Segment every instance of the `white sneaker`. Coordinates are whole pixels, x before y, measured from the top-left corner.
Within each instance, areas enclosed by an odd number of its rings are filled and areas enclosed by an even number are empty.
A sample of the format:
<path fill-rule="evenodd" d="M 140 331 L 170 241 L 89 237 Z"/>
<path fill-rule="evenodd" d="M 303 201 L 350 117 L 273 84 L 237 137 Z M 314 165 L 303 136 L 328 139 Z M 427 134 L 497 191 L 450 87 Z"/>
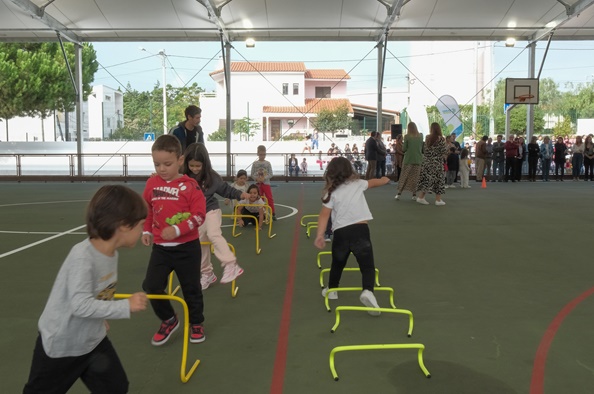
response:
<path fill-rule="evenodd" d="M 379 308 L 379 306 L 373 292 L 364 289 L 360 296 L 360 301 L 367 307 L 375 308 Z M 382 313 L 378 311 L 368 311 L 369 314 L 373 316 L 378 316 Z"/>
<path fill-rule="evenodd" d="M 220 281 L 221 284 L 224 284 L 232 282 L 234 280 L 244 272 L 242 268 L 238 266 L 238 264 L 234 263 L 236 264 L 227 264 L 224 269 L 223 275 Z"/>
<path fill-rule="evenodd" d="M 446 205 L 446 203 L 442 200 L 438 201 L 435 201 L 435 205 L 438 206 Z"/>
<path fill-rule="evenodd" d="M 455 190 L 456 186 L 457 185 L 453 184 L 448 187 L 453 188 L 454 188 Z"/>
<path fill-rule="evenodd" d="M 211 272 L 209 276 L 202 275 L 201 278 L 200 283 L 201 281 L 201 286 L 202 290 L 207 290 L 210 285 L 215 283 L 217 280 L 217 278 L 215 274 Z"/>
<path fill-rule="evenodd" d="M 447 189 L 451 186 L 448 185 L 443 186 L 446 188 L 444 189 Z"/>
<path fill-rule="evenodd" d="M 394 198 L 395 200 L 399 200 L 400 199 L 400 195 L 397 194 Z"/>
<path fill-rule="evenodd" d="M 328 294 L 328 299 L 330 299 L 334 300 L 338 299 L 338 293 L 335 291 L 333 291 Z M 327 287 L 322 290 L 322 296 L 325 297 L 328 292 L 328 288 Z"/>
<path fill-rule="evenodd" d="M 416 202 L 423 205 L 428 205 L 429 203 L 423 198 L 416 198 Z"/>
<path fill-rule="evenodd" d="M 413 201 L 416 201 L 417 199 L 416 195 L 413 195 L 412 198 Z"/>

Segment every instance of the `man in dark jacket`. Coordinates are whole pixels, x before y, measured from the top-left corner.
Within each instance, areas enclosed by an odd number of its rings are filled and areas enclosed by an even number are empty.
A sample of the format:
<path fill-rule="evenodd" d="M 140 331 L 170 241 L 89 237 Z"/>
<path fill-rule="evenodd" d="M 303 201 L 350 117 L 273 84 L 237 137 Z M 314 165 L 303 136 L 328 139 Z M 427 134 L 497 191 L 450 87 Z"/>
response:
<path fill-rule="evenodd" d="M 185 110 L 186 122 L 181 122 L 175 127 L 171 129 L 169 133 L 177 137 L 180 141 L 183 150 L 191 144 L 195 142 L 204 143 L 204 138 L 202 129 L 199 124 L 201 119 L 201 109 L 194 105 L 190 105 Z"/>
<path fill-rule="evenodd" d="M 365 158 L 367 162 L 367 166 L 366 177 L 367 180 L 376 178 L 376 168 L 378 156 L 378 147 L 376 138 L 377 132 L 373 131 L 368 139 L 365 144 Z"/>

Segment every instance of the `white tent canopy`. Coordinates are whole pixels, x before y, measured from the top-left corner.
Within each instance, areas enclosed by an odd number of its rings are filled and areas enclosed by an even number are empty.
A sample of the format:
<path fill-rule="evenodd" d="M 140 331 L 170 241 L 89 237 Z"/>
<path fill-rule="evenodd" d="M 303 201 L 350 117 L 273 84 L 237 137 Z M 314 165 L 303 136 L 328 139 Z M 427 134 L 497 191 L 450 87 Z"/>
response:
<path fill-rule="evenodd" d="M 594 0 L 391 0 L 223 0 L 0 0 L 0 41 L 27 41 L 56 40 L 56 32 L 73 41 L 219 41 L 222 33 L 228 41 L 242 41 L 251 36 L 257 40 L 288 41 L 379 41 L 387 32 L 388 40 L 426 41 L 445 40 L 477 40 L 500 41 L 512 36 L 519 41 L 533 41 L 543 39 L 554 29 L 556 40 L 594 40 Z"/>

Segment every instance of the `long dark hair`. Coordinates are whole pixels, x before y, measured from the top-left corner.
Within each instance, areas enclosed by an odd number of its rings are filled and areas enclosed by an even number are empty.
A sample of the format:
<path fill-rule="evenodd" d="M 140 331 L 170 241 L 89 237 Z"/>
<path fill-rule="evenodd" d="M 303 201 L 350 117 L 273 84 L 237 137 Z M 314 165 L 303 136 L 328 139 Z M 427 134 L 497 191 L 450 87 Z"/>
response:
<path fill-rule="evenodd" d="M 428 137 L 426 142 L 427 146 L 433 146 L 439 139 L 443 137 L 442 131 L 440 126 L 437 122 L 433 122 L 430 127 L 430 133 Z"/>
<path fill-rule="evenodd" d="M 323 192 L 322 202 L 327 203 L 330 199 L 332 192 L 338 188 L 341 185 L 351 180 L 360 178 L 359 176 L 355 171 L 352 165 L 348 159 L 344 157 L 335 157 L 328 164 L 324 177 L 326 183 Z"/>
<path fill-rule="evenodd" d="M 218 173 L 212 169 L 212 167 L 208 152 L 204 144 L 200 143 L 191 143 L 186 149 L 184 153 L 184 174 L 185 174 L 195 179 L 202 188 L 206 190 L 213 184 L 213 180 L 221 177 Z M 198 174 L 194 174 L 189 168 L 189 161 L 194 160 L 202 163 L 202 169 Z"/>

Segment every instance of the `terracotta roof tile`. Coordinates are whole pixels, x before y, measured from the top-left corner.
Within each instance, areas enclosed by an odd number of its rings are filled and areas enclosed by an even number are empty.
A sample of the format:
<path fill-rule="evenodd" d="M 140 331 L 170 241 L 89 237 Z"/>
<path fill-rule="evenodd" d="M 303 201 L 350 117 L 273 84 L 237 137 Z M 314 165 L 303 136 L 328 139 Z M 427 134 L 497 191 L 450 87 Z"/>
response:
<path fill-rule="evenodd" d="M 304 72 L 307 71 L 303 62 L 231 62 L 231 71 L 234 72 Z M 217 74 L 222 73 L 223 69 L 222 68 L 209 73 L 210 76 Z"/>
<path fill-rule="evenodd" d="M 341 106 L 346 105 L 348 109 L 349 113 L 353 113 L 353 109 L 349 100 L 347 99 L 330 99 L 328 98 L 320 99 L 314 98 L 316 99 L 305 99 L 305 106 L 263 106 L 263 113 L 316 113 L 323 109 L 331 110 L 331 111 L 335 110 Z"/>
<path fill-rule="evenodd" d="M 339 69 L 308 69 L 305 73 L 305 79 L 350 79 L 350 77 L 345 70 Z"/>

